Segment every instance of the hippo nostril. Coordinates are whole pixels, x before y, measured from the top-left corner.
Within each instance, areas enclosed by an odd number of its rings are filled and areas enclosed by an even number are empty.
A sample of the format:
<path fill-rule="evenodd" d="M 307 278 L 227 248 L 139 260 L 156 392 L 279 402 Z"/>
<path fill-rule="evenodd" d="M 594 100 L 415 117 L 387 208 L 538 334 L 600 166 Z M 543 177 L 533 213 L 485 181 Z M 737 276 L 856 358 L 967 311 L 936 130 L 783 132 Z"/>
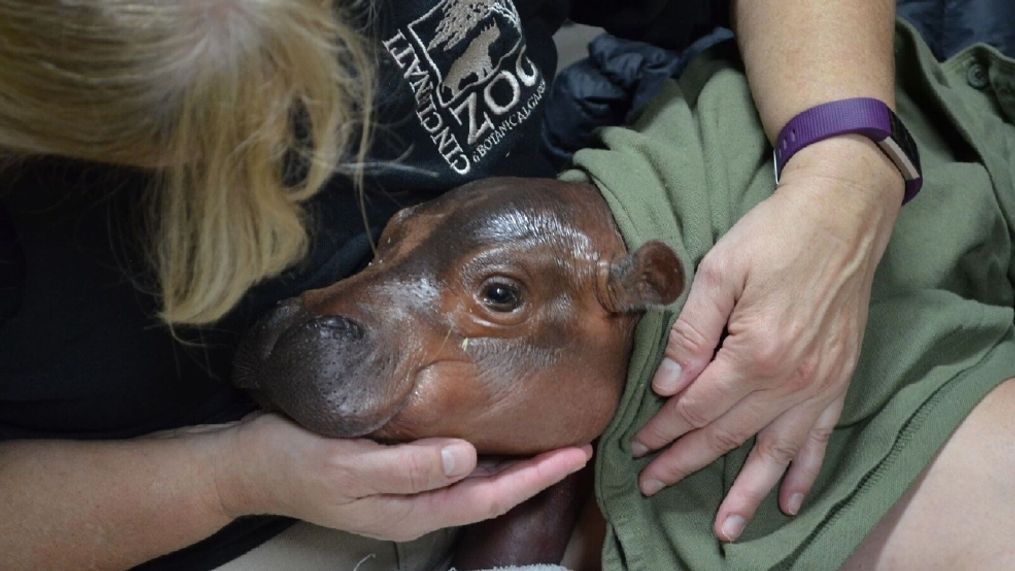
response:
<path fill-rule="evenodd" d="M 320 330 L 322 335 L 326 335 L 332 338 L 342 338 L 351 341 L 355 341 L 362 340 L 365 335 L 365 330 L 362 325 L 351 319 L 341 316 L 330 315 L 318 317 L 311 321 L 312 325 Z"/>

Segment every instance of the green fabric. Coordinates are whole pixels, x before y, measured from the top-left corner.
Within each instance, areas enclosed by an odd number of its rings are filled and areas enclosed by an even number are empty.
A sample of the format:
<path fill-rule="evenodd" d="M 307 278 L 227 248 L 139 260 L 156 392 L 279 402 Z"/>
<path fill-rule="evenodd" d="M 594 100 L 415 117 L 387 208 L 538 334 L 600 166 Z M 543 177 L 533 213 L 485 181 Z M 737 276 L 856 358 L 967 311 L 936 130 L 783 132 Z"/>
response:
<path fill-rule="evenodd" d="M 896 44 L 900 113 L 920 146 L 926 182 L 922 193 L 903 209 L 876 279 L 865 342 L 841 420 L 830 441 L 823 471 L 798 517 L 782 516 L 771 493 L 737 544 L 722 544 L 712 536 L 712 519 L 753 443 L 748 443 L 693 476 L 649 499 L 637 489 L 637 474 L 648 460 L 631 460 L 629 439 L 659 408 L 662 401 L 652 394 L 649 381 L 661 356 L 668 329 L 683 298 L 666 311 L 649 313 L 639 322 L 628 382 L 618 412 L 603 436 L 598 450 L 596 495 L 608 521 L 604 569 L 836 569 L 910 485 L 969 412 L 999 382 L 1015 375 L 1013 228 L 1015 224 L 1015 63 L 979 45 L 940 65 L 910 27 L 900 24 Z M 630 247 L 656 237 L 674 246 L 690 272 L 719 237 L 774 188 L 771 156 L 734 51 L 728 44 L 701 56 L 677 83 L 669 83 L 633 128 L 611 128 L 601 132 L 601 147 L 576 154 L 576 169 L 561 175 L 568 180 L 592 180 L 603 192 Z M 992 83 L 979 91 L 966 83 L 968 66 L 985 65 Z"/>

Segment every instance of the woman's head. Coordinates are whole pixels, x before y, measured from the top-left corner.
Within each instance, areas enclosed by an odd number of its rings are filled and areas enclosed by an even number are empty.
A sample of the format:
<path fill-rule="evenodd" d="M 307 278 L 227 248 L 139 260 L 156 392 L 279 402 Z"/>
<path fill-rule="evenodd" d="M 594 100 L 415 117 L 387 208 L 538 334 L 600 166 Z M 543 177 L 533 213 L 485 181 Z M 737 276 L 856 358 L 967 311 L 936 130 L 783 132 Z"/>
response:
<path fill-rule="evenodd" d="M 152 256 L 160 283 L 164 319 L 172 323 L 205 323 L 225 314 L 252 284 L 285 268 L 305 252 L 306 240 L 301 202 L 315 193 L 357 142 L 361 148 L 368 131 L 373 64 L 356 31 L 328 0 L 0 0 L 0 150 L 15 156 L 56 155 L 150 169 L 156 187 L 151 196 L 153 239 Z"/>

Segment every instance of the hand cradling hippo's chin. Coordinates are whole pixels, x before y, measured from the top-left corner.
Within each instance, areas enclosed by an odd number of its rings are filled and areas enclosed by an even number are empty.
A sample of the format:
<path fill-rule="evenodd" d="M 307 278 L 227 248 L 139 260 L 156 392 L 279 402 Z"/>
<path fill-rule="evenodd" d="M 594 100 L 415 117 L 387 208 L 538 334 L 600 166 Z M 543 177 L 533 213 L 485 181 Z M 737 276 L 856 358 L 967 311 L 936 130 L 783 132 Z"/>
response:
<path fill-rule="evenodd" d="M 332 437 L 369 437 L 384 441 L 402 441 L 434 436 L 459 437 L 472 441 L 481 453 L 526 454 L 593 441 L 613 415 L 625 378 L 634 325 L 643 309 L 672 302 L 684 287 L 677 256 L 661 242 L 649 242 L 629 255 L 605 203 L 594 186 L 552 180 L 500 178 L 470 183 L 429 202 L 397 213 L 383 232 L 374 261 L 362 273 L 283 302 L 257 324 L 242 344 L 236 363 L 235 382 L 310 430 Z"/>

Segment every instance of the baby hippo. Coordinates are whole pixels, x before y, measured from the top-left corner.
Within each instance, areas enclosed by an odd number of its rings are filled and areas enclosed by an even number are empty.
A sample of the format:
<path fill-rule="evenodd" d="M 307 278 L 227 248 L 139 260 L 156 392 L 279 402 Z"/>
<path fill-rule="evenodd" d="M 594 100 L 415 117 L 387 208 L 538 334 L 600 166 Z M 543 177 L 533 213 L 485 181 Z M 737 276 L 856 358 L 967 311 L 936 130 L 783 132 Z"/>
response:
<path fill-rule="evenodd" d="M 500 178 L 468 183 L 432 201 L 398 212 L 383 231 L 373 263 L 361 273 L 282 303 L 258 323 L 241 347 L 236 364 L 236 384 L 253 390 L 268 407 L 279 410 L 312 431 L 332 437 L 367 437 L 382 441 L 406 441 L 435 435 L 468 439 L 484 454 L 530 454 L 563 446 L 587 444 L 602 432 L 614 412 L 624 383 L 635 323 L 643 309 L 673 302 L 684 288 L 681 266 L 672 250 L 660 242 L 648 242 L 629 254 L 603 198 L 591 185 L 540 179 Z"/>

